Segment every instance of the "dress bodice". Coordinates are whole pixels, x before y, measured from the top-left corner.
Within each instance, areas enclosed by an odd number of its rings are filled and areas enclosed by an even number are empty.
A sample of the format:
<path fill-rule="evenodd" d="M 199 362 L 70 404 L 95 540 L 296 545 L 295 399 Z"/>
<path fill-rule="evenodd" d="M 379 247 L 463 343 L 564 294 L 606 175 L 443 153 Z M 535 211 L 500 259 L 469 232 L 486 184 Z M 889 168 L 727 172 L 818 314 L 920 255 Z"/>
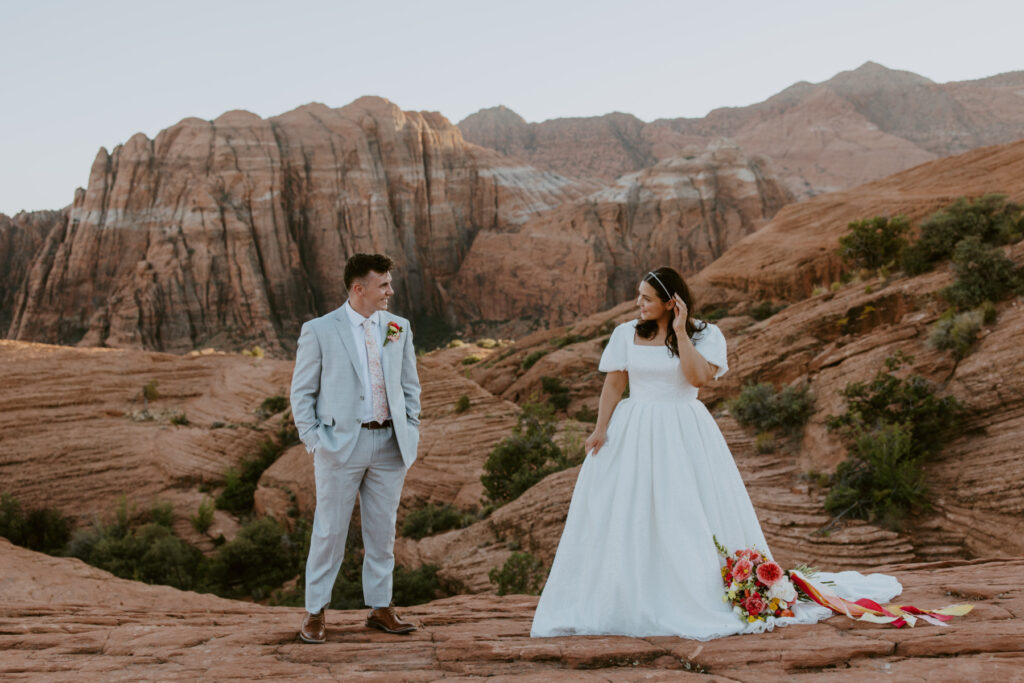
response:
<path fill-rule="evenodd" d="M 630 343 L 627 350 L 627 369 L 629 377 L 630 398 L 642 401 L 648 400 L 655 401 L 691 400 L 697 399 L 698 388 L 689 383 L 681 369 L 679 358 L 671 355 L 668 349 L 664 345 L 648 346 Z"/>
<path fill-rule="evenodd" d="M 629 321 L 616 327 L 611 336 L 600 361 L 599 370 L 603 372 L 627 371 L 629 375 L 630 398 L 642 401 L 661 401 L 692 400 L 697 399 L 698 391 L 686 378 L 681 368 L 679 358 L 672 355 L 665 345 L 641 345 L 636 343 L 635 327 L 637 321 Z M 715 380 L 728 370 L 725 338 L 717 326 L 708 323 L 692 337 L 695 349 L 709 362 L 718 368 Z"/>

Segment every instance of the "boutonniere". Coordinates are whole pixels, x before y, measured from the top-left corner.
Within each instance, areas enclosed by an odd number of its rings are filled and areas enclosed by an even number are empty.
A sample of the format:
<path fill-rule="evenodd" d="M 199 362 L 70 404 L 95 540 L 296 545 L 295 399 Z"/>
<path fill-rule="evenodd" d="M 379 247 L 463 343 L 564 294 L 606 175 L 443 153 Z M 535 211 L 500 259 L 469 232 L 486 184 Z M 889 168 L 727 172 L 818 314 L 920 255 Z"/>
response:
<path fill-rule="evenodd" d="M 403 329 L 400 325 L 393 321 L 392 321 L 387 324 L 385 340 L 384 341 L 384 346 L 393 341 L 397 341 Z"/>

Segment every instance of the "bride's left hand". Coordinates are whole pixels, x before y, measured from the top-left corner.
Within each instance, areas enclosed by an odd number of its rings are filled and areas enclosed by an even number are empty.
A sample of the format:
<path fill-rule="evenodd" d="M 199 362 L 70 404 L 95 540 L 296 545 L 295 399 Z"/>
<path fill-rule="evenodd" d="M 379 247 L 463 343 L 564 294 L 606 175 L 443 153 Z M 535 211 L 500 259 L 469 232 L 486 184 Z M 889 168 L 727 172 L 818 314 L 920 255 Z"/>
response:
<path fill-rule="evenodd" d="M 672 323 L 674 331 L 678 335 L 685 333 L 686 323 L 688 316 L 688 309 L 685 303 L 677 293 L 673 297 L 674 310 L 675 316 Z"/>

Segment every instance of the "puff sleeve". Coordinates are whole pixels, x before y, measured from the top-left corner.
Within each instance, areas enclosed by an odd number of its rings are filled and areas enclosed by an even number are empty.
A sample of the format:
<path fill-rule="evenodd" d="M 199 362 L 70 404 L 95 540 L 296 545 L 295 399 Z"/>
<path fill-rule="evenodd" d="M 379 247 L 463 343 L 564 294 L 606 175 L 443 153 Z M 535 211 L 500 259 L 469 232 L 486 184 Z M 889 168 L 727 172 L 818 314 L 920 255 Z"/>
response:
<path fill-rule="evenodd" d="M 714 376 L 717 381 L 728 369 L 726 340 L 724 335 L 716 325 L 707 322 L 706 327 L 694 334 L 692 339 L 695 349 L 710 363 L 718 368 Z"/>
<path fill-rule="evenodd" d="M 633 321 L 619 325 L 614 329 L 602 354 L 598 370 L 605 373 L 626 370 L 627 366 L 627 355 L 628 349 L 627 344 L 632 343 L 634 328 Z"/>

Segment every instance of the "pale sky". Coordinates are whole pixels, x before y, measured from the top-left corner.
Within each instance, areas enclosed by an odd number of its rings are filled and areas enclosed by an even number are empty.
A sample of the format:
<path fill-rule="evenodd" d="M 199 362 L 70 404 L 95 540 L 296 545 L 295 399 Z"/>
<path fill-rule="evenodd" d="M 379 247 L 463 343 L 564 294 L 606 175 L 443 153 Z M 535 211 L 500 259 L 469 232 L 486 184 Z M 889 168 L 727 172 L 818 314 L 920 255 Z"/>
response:
<path fill-rule="evenodd" d="M 1024 68 L 1021 29 L 1024 24 L 1024 3 L 1018 1 L 878 0 L 839 2 L 824 0 L 699 0 L 535 0 L 243 1 L 229 0 L 121 1 L 0 0 L 0 213 L 63 207 L 71 202 L 76 187 L 85 185 L 93 158 L 101 145 L 111 149 L 140 131 L 151 137 L 189 115 L 211 120 L 229 109 L 246 109 L 267 118 L 316 100 L 337 108 L 367 94 L 384 96 L 406 110 L 438 110 L 454 123 L 482 108 L 504 104 L 531 121 L 623 111 L 647 121 L 665 117 L 698 117 L 719 106 L 741 106 L 760 101 L 798 81 L 820 82 L 869 60 L 944 82 L 978 78 Z"/>

